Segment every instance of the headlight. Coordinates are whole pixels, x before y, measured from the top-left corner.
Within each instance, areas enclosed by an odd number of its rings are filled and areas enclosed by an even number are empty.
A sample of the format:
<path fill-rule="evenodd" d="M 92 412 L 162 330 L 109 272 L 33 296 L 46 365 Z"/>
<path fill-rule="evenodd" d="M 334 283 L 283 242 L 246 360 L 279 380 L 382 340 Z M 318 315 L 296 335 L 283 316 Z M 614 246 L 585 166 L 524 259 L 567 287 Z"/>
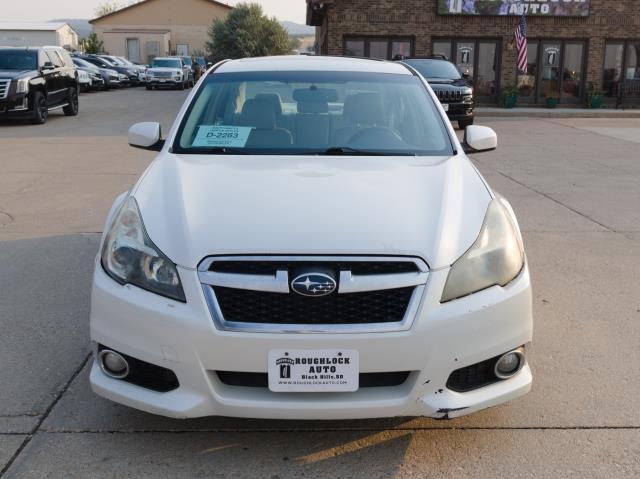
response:
<path fill-rule="evenodd" d="M 137 203 L 133 197 L 128 197 L 117 213 L 109 231 L 106 235 L 101 255 L 101 260 L 104 270 L 115 280 L 121 284 L 131 284 L 141 288 L 178 301 L 187 302 L 184 293 L 176 266 L 157 248 L 149 238 L 144 227 Z"/>
<path fill-rule="evenodd" d="M 21 93 L 27 93 L 29 90 L 29 79 L 19 79 L 21 80 L 17 80 L 16 89 L 16 93 L 20 94 Z"/>
<path fill-rule="evenodd" d="M 519 237 L 506 209 L 500 199 L 494 199 L 489 205 L 480 234 L 474 244 L 452 266 L 448 275 L 441 301 L 444 302 L 463 297 L 495 285 L 504 286 L 513 280 L 522 270 L 524 263 L 524 253 Z"/>

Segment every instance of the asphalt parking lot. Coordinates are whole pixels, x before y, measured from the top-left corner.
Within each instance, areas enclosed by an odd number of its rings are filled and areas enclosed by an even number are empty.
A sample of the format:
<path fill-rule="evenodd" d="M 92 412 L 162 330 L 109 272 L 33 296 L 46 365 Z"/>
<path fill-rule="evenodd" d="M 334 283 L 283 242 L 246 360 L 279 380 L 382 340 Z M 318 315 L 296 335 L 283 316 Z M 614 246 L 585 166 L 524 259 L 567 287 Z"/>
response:
<path fill-rule="evenodd" d="M 329 422 L 273 421 L 212 418 L 183 421 L 166 419 L 134 411 L 94 396 L 88 386 L 88 321 L 90 274 L 105 216 L 115 196 L 131 187 L 154 155 L 127 147 L 126 131 L 133 122 L 158 119 L 166 132 L 188 92 L 130 90 L 82 95 L 80 116 L 69 119 L 56 112 L 45 126 L 0 123 L 0 447 L 0 477 L 365 477 L 640 477 L 640 119 L 481 119 L 499 133 L 499 150 L 475 156 L 474 161 L 491 185 L 512 201 L 523 231 L 534 287 L 535 334 L 529 356 L 534 374 L 534 390 L 523 399 L 450 422 L 418 418 Z"/>

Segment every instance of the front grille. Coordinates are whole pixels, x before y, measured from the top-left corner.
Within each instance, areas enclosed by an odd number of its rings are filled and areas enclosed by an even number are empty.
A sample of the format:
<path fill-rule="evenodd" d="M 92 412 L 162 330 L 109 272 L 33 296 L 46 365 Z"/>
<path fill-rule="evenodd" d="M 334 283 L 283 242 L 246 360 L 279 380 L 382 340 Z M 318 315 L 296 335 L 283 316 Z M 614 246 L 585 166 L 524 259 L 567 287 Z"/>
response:
<path fill-rule="evenodd" d="M 268 388 L 268 373 L 241 372 L 221 371 L 216 371 L 217 376 L 222 383 L 229 386 L 245 387 Z M 359 388 L 386 387 L 394 387 L 399 386 L 406 382 L 410 374 L 409 370 L 399 372 L 363 373 L 359 373 Z"/>
<path fill-rule="evenodd" d="M 336 271 L 348 270 L 354 275 L 365 275 L 411 273 L 420 271 L 417 266 L 413 261 L 386 261 L 372 262 L 362 261 L 324 262 L 305 261 L 303 266 L 311 268 L 317 267 L 326 268 Z M 293 271 L 300 267 L 300 263 L 291 261 L 242 261 L 227 260 L 212 263 L 209 270 L 221 273 L 246 274 L 257 275 L 275 275 L 280 270 Z"/>
<path fill-rule="evenodd" d="M 263 292 L 213 286 L 213 290 L 224 319 L 230 322 L 272 324 L 353 324 L 390 323 L 402 321 L 413 293 L 414 287 L 346 294 L 333 294 L 321 297 L 307 297 L 292 293 L 288 294 Z"/>
<path fill-rule="evenodd" d="M 159 78 L 171 78 L 173 74 L 171 73 L 173 72 L 154 72 L 153 75 L 154 77 Z"/>
<path fill-rule="evenodd" d="M 5 79 L 0 79 L 0 100 L 3 100 L 7 98 L 9 91 L 10 83 L 11 85 L 11 80 Z"/>
<path fill-rule="evenodd" d="M 462 92 L 458 90 L 434 90 L 438 98 L 442 102 L 457 102 L 461 100 L 462 96 Z"/>

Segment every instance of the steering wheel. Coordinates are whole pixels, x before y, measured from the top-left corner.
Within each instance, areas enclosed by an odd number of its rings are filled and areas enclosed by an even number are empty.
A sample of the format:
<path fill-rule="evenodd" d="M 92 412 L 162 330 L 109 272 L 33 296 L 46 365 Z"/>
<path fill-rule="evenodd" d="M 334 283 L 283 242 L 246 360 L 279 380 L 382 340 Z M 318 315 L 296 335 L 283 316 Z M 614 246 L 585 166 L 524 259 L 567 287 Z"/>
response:
<path fill-rule="evenodd" d="M 349 139 L 348 146 L 355 147 L 370 149 L 396 149 L 406 147 L 407 145 L 397 132 L 388 127 L 378 126 L 367 128 L 356 133 Z"/>

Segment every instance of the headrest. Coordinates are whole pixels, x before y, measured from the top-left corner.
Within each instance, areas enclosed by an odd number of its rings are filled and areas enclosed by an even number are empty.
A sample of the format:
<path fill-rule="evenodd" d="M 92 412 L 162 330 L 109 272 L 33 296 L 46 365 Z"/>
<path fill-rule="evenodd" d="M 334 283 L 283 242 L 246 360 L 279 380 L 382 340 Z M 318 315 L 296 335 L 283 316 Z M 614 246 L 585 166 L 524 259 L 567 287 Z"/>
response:
<path fill-rule="evenodd" d="M 343 115 L 353 124 L 368 125 L 378 125 L 386 123 L 386 117 L 381 95 L 377 93 L 360 93 L 349 95 L 345 99 Z"/>
<path fill-rule="evenodd" d="M 255 96 L 255 100 L 263 100 L 267 102 L 271 103 L 276 115 L 282 114 L 282 104 L 281 99 L 279 94 L 275 93 L 260 93 Z"/>
<path fill-rule="evenodd" d="M 276 114 L 272 102 L 268 100 L 255 98 L 245 101 L 239 120 L 240 126 L 251 126 L 261 130 L 270 130 L 275 129 L 276 123 Z"/>

